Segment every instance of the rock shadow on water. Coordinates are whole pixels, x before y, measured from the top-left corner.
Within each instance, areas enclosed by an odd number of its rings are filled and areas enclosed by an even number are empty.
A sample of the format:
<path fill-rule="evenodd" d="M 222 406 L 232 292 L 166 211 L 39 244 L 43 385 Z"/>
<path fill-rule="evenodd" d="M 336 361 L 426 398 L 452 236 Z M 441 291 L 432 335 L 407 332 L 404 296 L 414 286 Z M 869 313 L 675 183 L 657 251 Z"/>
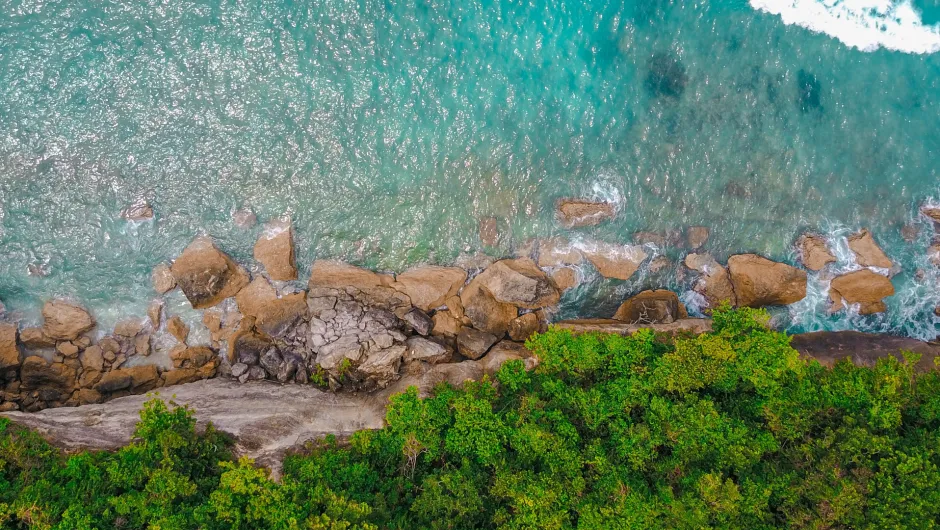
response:
<path fill-rule="evenodd" d="M 674 99 L 678 99 L 682 96 L 688 82 L 688 77 L 685 67 L 677 57 L 669 53 L 657 52 L 652 55 L 648 63 L 648 71 L 643 85 L 652 97 L 662 97 Z"/>
<path fill-rule="evenodd" d="M 821 101 L 821 84 L 817 76 L 803 69 L 799 69 L 797 76 L 798 104 L 802 113 L 807 113 L 817 111 L 822 112 L 823 109 Z"/>

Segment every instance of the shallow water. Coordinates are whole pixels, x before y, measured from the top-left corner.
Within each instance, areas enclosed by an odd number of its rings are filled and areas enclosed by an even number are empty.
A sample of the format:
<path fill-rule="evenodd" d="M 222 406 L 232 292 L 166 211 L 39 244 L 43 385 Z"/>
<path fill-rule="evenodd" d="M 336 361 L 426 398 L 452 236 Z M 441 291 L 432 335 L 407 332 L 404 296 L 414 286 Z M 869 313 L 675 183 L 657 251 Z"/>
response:
<path fill-rule="evenodd" d="M 106 320 L 127 311 L 141 312 L 152 295 L 148 273 L 157 262 L 176 256 L 197 233 L 209 233 L 234 257 L 247 262 L 260 226 L 243 231 L 230 218 L 236 208 L 251 207 L 261 220 L 289 214 L 294 220 L 302 275 L 316 257 L 335 257 L 394 271 L 421 262 L 451 263 L 459 254 L 479 252 L 478 219 L 496 216 L 503 238 L 497 256 L 532 238 L 553 234 L 628 243 L 634 231 L 712 227 L 707 249 L 721 258 L 746 250 L 793 262 L 791 242 L 807 228 L 838 238 L 866 225 L 903 269 L 886 316 L 824 315 L 825 281 L 810 288 L 817 295 L 776 315 L 791 330 L 858 328 L 934 337 L 940 328 L 931 310 L 939 301 L 936 270 L 925 261 L 932 228 L 924 223 L 917 243 L 904 243 L 899 232 L 924 200 L 940 198 L 940 54 L 928 52 L 935 27 L 900 26 L 917 40 L 894 46 L 895 40 L 824 33 L 776 13 L 774 2 L 592 1 L 515 2 L 403 1 L 181 1 L 152 2 L 0 0 L 0 300 L 29 320 L 42 300 L 55 294 L 74 295 Z M 665 284 L 682 291 L 689 282 L 643 272 L 629 283 L 593 281 L 567 294 L 558 316 L 603 314 L 625 295 L 644 286 Z M 553 221 L 554 200 L 568 195 L 616 199 L 621 211 L 616 221 L 591 229 L 563 230 Z M 136 225 L 119 218 L 121 208 L 141 197 L 154 205 L 156 220 Z M 918 267 L 928 271 L 923 281 L 913 280 Z"/>

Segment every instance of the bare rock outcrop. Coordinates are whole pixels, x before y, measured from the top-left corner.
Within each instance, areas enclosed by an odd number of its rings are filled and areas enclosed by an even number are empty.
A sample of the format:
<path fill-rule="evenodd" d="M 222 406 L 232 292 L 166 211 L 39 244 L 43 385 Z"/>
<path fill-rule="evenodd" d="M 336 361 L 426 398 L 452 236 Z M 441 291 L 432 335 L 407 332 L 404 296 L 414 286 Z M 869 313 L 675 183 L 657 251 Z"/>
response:
<path fill-rule="evenodd" d="M 275 220 L 266 224 L 254 247 L 253 251 L 255 260 L 261 263 L 271 280 L 282 281 L 293 280 L 297 278 L 297 271 L 295 261 L 293 235 L 293 230 L 291 222 L 286 220 Z"/>
<path fill-rule="evenodd" d="M 731 280 L 739 306 L 756 307 L 791 304 L 803 299 L 806 295 L 807 276 L 806 272 L 786 264 L 775 262 L 754 254 L 743 254 L 729 257 L 728 264 Z"/>
<path fill-rule="evenodd" d="M 848 237 L 848 246 L 856 256 L 856 260 L 858 264 L 864 267 L 868 267 L 891 268 L 893 264 L 877 243 L 869 230 L 864 229 L 859 232 Z"/>
<path fill-rule="evenodd" d="M 813 234 L 804 234 L 796 241 L 796 246 L 800 254 L 801 261 L 806 268 L 814 271 L 818 271 L 824 268 L 827 264 L 836 262 L 836 258 L 829 250 L 825 239 L 821 236 Z"/>
<path fill-rule="evenodd" d="M 860 314 L 864 315 L 883 312 L 887 309 L 883 299 L 894 294 L 895 290 L 893 285 L 889 278 L 867 269 L 863 269 L 842 275 L 832 280 L 829 293 L 831 304 L 830 311 L 837 311 L 845 307 L 845 304 L 860 304 Z"/>
<path fill-rule="evenodd" d="M 208 236 L 198 236 L 173 263 L 171 271 L 182 291 L 195 309 L 202 309 L 214 306 L 227 298 L 234 296 L 249 283 L 250 278 L 247 272 L 227 255 L 219 250 Z"/>

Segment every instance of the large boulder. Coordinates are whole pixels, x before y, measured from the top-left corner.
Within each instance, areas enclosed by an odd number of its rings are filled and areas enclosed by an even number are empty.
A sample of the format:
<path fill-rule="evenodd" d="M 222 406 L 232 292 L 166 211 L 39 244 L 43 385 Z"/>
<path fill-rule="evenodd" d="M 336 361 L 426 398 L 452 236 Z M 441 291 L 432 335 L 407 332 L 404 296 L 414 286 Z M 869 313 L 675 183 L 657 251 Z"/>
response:
<path fill-rule="evenodd" d="M 837 311 L 843 308 L 846 304 L 860 304 L 860 314 L 872 314 L 886 311 L 886 306 L 883 299 L 894 294 L 895 290 L 889 278 L 866 269 L 856 271 L 842 275 L 832 280 L 829 294 L 831 302 L 831 311 Z"/>
<path fill-rule="evenodd" d="M 94 388 L 103 394 L 124 390 L 128 390 L 133 393 L 143 393 L 156 388 L 161 381 L 158 371 L 154 365 L 140 365 L 132 367 L 122 368 L 105 373 Z"/>
<path fill-rule="evenodd" d="M 600 202 L 577 199 L 563 199 L 558 202 L 557 207 L 558 218 L 562 225 L 569 228 L 592 226 L 614 218 L 616 211 L 613 204 L 606 202 Z"/>
<path fill-rule="evenodd" d="M 280 220 L 275 220 L 266 224 L 254 247 L 254 259 L 263 265 L 269 277 L 273 280 L 282 281 L 293 280 L 297 278 L 297 272 L 295 261 L 292 225 L 290 221 Z"/>
<path fill-rule="evenodd" d="M 413 336 L 406 339 L 406 345 L 407 349 L 404 356 L 404 362 L 422 361 L 431 364 L 436 364 L 448 361 L 451 356 L 451 350 L 438 342 L 420 337 Z"/>
<path fill-rule="evenodd" d="M 534 313 L 528 313 L 518 317 L 510 322 L 509 331 L 510 338 L 515 341 L 523 342 L 539 330 L 540 323 L 538 316 Z"/>
<path fill-rule="evenodd" d="M 529 258 L 501 260 L 495 263 L 475 278 L 474 282 L 479 284 L 491 294 L 497 301 L 528 309 L 535 309 L 553 305 L 558 303 L 560 296 L 560 291 L 551 279 Z"/>
<path fill-rule="evenodd" d="M 447 299 L 456 295 L 466 282 L 467 274 L 465 270 L 454 267 L 422 266 L 413 268 L 398 275 L 395 282 L 392 286 L 410 297 L 412 304 L 423 311 L 431 311 L 445 304 Z"/>
<path fill-rule="evenodd" d="M 76 385 L 76 371 L 71 367 L 63 363 L 51 363 L 38 356 L 29 356 L 23 362 L 20 369 L 21 389 L 25 392 L 37 391 L 42 401 L 60 401 L 68 398 Z"/>
<path fill-rule="evenodd" d="M 44 320 L 42 331 L 47 337 L 58 340 L 74 340 L 80 335 L 94 328 L 95 320 L 85 309 L 73 303 L 62 300 L 51 300 L 43 305 L 42 312 Z"/>
<path fill-rule="evenodd" d="M 600 242 L 595 242 L 582 248 L 583 255 L 587 258 L 603 277 L 622 280 L 628 280 L 649 256 L 640 246 L 618 245 Z"/>
<path fill-rule="evenodd" d="M 0 323 L 0 371 L 5 370 L 9 368 L 18 366 L 20 353 L 17 344 L 17 328 L 15 324 L 7 323 Z"/>
<path fill-rule="evenodd" d="M 195 309 L 202 309 L 214 306 L 227 298 L 234 296 L 243 288 L 248 285 L 250 279 L 248 273 L 228 256 L 217 248 L 210 237 L 198 236 L 173 263 L 171 271 L 182 291 Z"/>
<path fill-rule="evenodd" d="M 806 272 L 786 264 L 775 262 L 754 254 L 744 254 L 729 257 L 728 263 L 731 280 L 739 306 L 756 307 L 791 304 L 803 299 L 806 295 L 807 276 Z"/>
<path fill-rule="evenodd" d="M 518 316 L 518 309 L 515 305 L 497 300 L 484 286 L 484 282 L 478 276 L 467 285 L 460 294 L 460 300 L 464 308 L 465 315 L 471 322 L 474 327 L 485 332 L 500 336 L 504 335 L 509 329 L 510 322 Z M 434 332 L 443 332 L 444 327 L 440 326 L 442 319 L 438 319 L 436 313 Z"/>
<path fill-rule="evenodd" d="M 346 287 L 353 287 L 361 290 L 365 290 L 383 285 L 383 278 L 377 273 L 342 262 L 330 260 L 316 260 L 313 264 L 308 284 L 310 288 L 320 287 L 342 289 Z"/>
<path fill-rule="evenodd" d="M 848 237 L 848 247 L 855 253 L 857 263 L 865 268 L 871 266 L 882 268 L 891 268 L 893 263 L 878 245 L 869 230 L 864 229 L 859 232 Z"/>
<path fill-rule="evenodd" d="M 735 294 L 730 275 L 727 268 L 721 265 L 711 256 L 707 254 L 689 254 L 684 259 L 685 266 L 699 273 L 700 276 L 693 287 L 694 291 L 704 296 L 710 308 L 715 308 L 726 301 L 733 306 L 737 304 L 737 298 Z"/>
<path fill-rule="evenodd" d="M 279 297 L 274 289 L 264 277 L 257 277 L 235 297 L 240 312 L 244 315 L 256 318 L 256 327 L 273 337 L 280 337 L 303 319 L 307 309 L 306 292 L 299 292 Z"/>
<path fill-rule="evenodd" d="M 689 317 L 684 305 L 679 301 L 678 297 L 674 292 L 667 290 L 647 290 L 627 300 L 618 308 L 613 319 L 636 324 L 665 324 Z"/>
<path fill-rule="evenodd" d="M 819 271 L 829 263 L 836 262 L 836 258 L 829 250 L 825 239 L 819 235 L 811 234 L 804 234 L 797 240 L 796 245 L 800 255 L 801 261 L 806 268 L 815 271 Z"/>
<path fill-rule="evenodd" d="M 463 327 L 457 336 L 457 348 L 459 353 L 469 359 L 476 360 L 481 358 L 499 339 L 497 336 L 467 327 Z"/>

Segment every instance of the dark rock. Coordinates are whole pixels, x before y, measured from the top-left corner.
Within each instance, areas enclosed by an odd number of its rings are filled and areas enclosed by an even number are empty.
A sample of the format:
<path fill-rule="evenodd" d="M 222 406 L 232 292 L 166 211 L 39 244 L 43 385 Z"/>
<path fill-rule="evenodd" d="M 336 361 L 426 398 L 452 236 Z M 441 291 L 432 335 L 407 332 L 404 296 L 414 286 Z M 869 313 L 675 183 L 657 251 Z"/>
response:
<path fill-rule="evenodd" d="M 233 360 L 248 365 L 256 365 L 259 361 L 262 354 L 274 345 L 271 340 L 256 333 L 250 332 L 242 332 L 234 338 L 232 342 L 233 348 Z"/>
<path fill-rule="evenodd" d="M 664 97 L 677 99 L 682 96 L 688 82 L 688 78 L 685 68 L 676 56 L 668 53 L 658 52 L 653 54 L 648 63 L 648 70 L 644 85 L 646 89 L 652 97 Z"/>
<path fill-rule="evenodd" d="M 260 357 L 259 364 L 272 379 L 276 378 L 280 368 L 280 366 L 283 362 L 283 358 L 277 348 L 272 346 L 263 352 Z"/>
<path fill-rule="evenodd" d="M 821 84 L 815 75 L 802 69 L 800 69 L 797 75 L 798 103 L 801 111 L 805 113 L 816 110 L 822 110 L 821 98 L 822 94 Z"/>
<path fill-rule="evenodd" d="M 427 336 L 430 332 L 433 326 L 433 321 L 426 313 L 419 309 L 415 308 L 404 315 L 403 320 L 414 329 L 415 332 L 423 336 Z"/>
<path fill-rule="evenodd" d="M 76 385 L 76 371 L 64 363 L 50 363 L 41 357 L 35 356 L 30 356 L 23 361 L 20 371 L 20 376 L 23 393 L 35 390 L 43 391 L 43 401 L 57 401 L 66 399 L 70 396 Z"/>
<path fill-rule="evenodd" d="M 929 371 L 935 369 L 934 361 L 940 353 L 940 346 L 913 339 L 888 335 L 865 333 L 854 331 L 839 331 L 837 332 L 816 332 L 793 335 L 790 345 L 804 356 L 815 359 L 825 366 L 830 366 L 843 359 L 848 359 L 858 366 L 874 366 L 879 359 L 890 356 L 903 361 L 902 352 L 907 351 L 922 355 L 916 366 L 919 371 Z"/>
<path fill-rule="evenodd" d="M 666 290 L 649 290 L 640 293 L 621 304 L 613 318 L 622 321 L 634 324 L 668 324 L 688 317 L 686 309 L 674 292 Z"/>

